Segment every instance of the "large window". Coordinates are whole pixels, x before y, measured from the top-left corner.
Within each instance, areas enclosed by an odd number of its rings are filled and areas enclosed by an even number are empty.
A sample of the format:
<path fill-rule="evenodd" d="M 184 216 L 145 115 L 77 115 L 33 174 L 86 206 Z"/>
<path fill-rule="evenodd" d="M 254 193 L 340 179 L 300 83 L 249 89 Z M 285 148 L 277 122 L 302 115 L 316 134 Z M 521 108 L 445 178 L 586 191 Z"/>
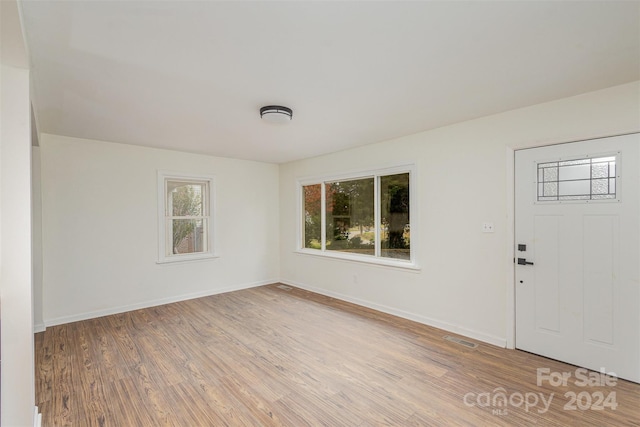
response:
<path fill-rule="evenodd" d="M 213 178 L 209 177 L 180 175 L 159 172 L 159 225 L 160 235 L 159 262 L 166 262 L 207 258 L 213 256 L 212 209 L 212 196 Z"/>
<path fill-rule="evenodd" d="M 386 170 L 347 178 L 333 179 L 329 178 L 308 182 L 301 182 L 302 202 L 302 231 L 301 248 L 305 251 L 349 258 L 354 257 L 373 261 L 380 260 L 395 261 L 405 263 L 412 260 L 410 214 L 410 191 L 411 169 L 401 168 L 392 171 Z"/>

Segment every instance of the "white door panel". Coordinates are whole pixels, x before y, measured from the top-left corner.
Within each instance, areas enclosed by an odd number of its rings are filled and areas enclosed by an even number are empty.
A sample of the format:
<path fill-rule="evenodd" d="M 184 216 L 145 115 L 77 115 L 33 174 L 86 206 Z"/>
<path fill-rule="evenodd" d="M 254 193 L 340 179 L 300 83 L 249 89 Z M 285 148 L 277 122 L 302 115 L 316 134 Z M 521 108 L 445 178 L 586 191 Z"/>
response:
<path fill-rule="evenodd" d="M 628 135 L 518 151 L 516 155 L 516 257 L 534 264 L 516 265 L 516 347 L 521 349 L 595 370 L 605 368 L 607 372 L 615 372 L 619 377 L 640 382 L 640 176 L 640 134 Z M 519 244 L 526 245 L 526 250 L 519 250 Z M 587 159 L 582 163 L 572 160 Z"/>

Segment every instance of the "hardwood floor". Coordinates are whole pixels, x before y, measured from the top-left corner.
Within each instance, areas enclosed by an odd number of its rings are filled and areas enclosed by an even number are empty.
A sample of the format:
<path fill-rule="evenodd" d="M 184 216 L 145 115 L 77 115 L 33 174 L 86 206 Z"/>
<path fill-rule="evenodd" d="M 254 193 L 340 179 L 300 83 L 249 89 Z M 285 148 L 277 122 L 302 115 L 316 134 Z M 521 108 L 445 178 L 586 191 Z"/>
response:
<path fill-rule="evenodd" d="M 287 291 L 271 285 L 47 328 L 36 336 L 36 402 L 43 416 L 43 426 L 297 426 L 483 426 L 487 425 L 602 426 L 640 425 L 640 385 L 618 379 L 615 386 L 581 387 L 576 367 L 523 352 L 503 349 L 482 343 L 474 350 L 443 339 L 444 331 L 294 288 Z M 554 386 L 547 381 L 537 387 L 537 368 L 548 368 L 550 373 L 572 373 L 566 385 Z M 571 404 L 571 393 L 576 393 L 575 410 L 564 407 Z M 505 405 L 500 398 L 501 391 L 508 398 Z"/>

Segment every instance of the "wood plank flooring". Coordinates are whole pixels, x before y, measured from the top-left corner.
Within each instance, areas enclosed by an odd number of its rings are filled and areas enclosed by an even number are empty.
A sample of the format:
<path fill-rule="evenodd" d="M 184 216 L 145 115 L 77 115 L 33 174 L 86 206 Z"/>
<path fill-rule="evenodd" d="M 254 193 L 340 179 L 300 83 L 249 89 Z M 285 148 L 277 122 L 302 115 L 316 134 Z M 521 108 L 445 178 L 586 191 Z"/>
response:
<path fill-rule="evenodd" d="M 36 336 L 36 402 L 43 416 L 43 426 L 355 426 L 483 426 L 488 425 L 523 426 L 640 426 L 640 385 L 618 379 L 616 386 L 582 387 L 576 384 L 576 367 L 523 352 L 503 349 L 482 343 L 474 350 L 443 339 L 443 331 L 295 288 L 283 290 L 275 284 L 48 328 Z M 539 387 L 536 383 L 537 368 L 548 368 L 550 373 L 572 373 L 566 386 L 552 386 L 547 380 Z M 601 397 L 615 393 L 616 410 L 607 404 L 594 406 Z M 575 410 L 571 409 L 571 392 L 576 394 Z M 547 411 L 542 399 L 550 403 Z"/>

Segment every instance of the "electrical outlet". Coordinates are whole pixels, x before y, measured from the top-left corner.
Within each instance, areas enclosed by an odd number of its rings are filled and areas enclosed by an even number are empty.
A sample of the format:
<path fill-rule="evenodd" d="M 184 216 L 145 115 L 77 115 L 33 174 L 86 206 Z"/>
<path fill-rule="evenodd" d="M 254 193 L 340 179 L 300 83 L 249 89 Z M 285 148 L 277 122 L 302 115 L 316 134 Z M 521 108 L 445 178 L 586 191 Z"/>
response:
<path fill-rule="evenodd" d="M 485 233 L 493 233 L 494 231 L 494 224 L 489 222 L 486 222 L 482 224 L 482 232 Z"/>

